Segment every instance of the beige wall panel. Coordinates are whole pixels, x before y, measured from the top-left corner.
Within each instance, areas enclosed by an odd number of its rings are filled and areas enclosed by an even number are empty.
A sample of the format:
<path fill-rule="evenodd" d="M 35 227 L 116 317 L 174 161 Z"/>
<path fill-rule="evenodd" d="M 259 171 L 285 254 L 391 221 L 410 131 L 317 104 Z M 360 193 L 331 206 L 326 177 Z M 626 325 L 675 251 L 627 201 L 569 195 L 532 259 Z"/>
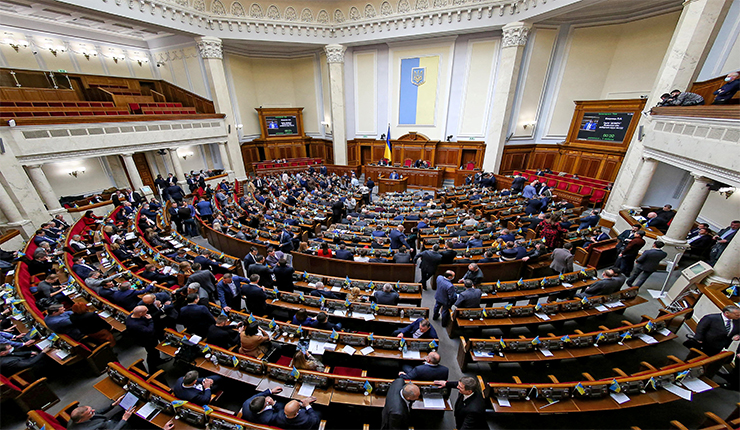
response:
<path fill-rule="evenodd" d="M 60 69 L 70 71 L 74 71 L 74 67 L 71 60 L 68 52 L 57 52 L 57 56 L 54 56 L 48 49 L 38 48 L 38 54 L 44 61 L 46 66 L 46 70 L 55 72 Z"/>
<path fill-rule="evenodd" d="M 76 60 L 78 64 L 81 73 L 97 75 L 105 75 L 104 71 L 100 57 L 96 56 L 90 56 L 88 61 L 82 54 L 76 54 Z"/>
<path fill-rule="evenodd" d="M 260 130 L 258 117 L 254 107 L 259 107 L 259 103 L 255 105 L 257 96 L 256 93 L 252 69 L 252 64 L 249 58 L 241 56 L 229 54 L 229 58 L 230 72 L 233 82 L 234 91 L 243 126 L 242 133 L 246 135 L 260 135 Z"/>
<path fill-rule="evenodd" d="M 295 91 L 294 102 L 296 107 L 304 107 L 303 115 L 304 132 L 319 133 L 319 122 L 317 109 L 316 96 L 315 56 L 292 60 L 293 79 Z"/>
<path fill-rule="evenodd" d="M 85 194 L 99 191 L 110 187 L 111 183 L 110 179 L 103 168 L 99 158 L 87 158 L 78 160 L 44 164 L 42 168 L 56 195 L 60 197 L 64 196 Z M 85 167 L 85 174 L 80 174 L 76 177 L 69 175 L 69 171 L 75 170 L 81 167 Z"/>
<path fill-rule="evenodd" d="M 185 60 L 192 85 L 191 91 L 203 97 L 207 97 L 206 81 L 203 75 L 197 50 L 195 47 L 185 49 L 186 60 Z"/>
<path fill-rule="evenodd" d="M 179 86 L 185 89 L 193 91 L 190 87 L 185 69 L 185 64 L 182 59 L 175 59 L 170 62 L 171 64 L 171 69 L 170 71 L 173 76 L 173 81 Z"/>
<path fill-rule="evenodd" d="M 485 125 L 487 121 L 487 108 L 490 102 L 490 94 L 491 82 L 494 78 L 495 62 L 499 44 L 498 40 L 472 41 L 468 45 L 468 66 L 460 129 L 458 136 L 461 137 L 485 135 Z"/>
<path fill-rule="evenodd" d="M 739 218 L 740 210 L 740 193 L 735 193 L 727 199 L 723 196 L 716 192 L 710 192 L 706 201 L 698 217 L 703 219 L 715 226 L 722 228 L 729 226 L 730 222 Z"/>
<path fill-rule="evenodd" d="M 725 63 L 720 74 L 721 75 L 727 74 L 731 72 L 740 70 L 740 38 L 738 38 L 732 47 L 726 62 Z"/>
<path fill-rule="evenodd" d="M 0 51 L 4 57 L 9 67 L 23 69 L 39 69 L 38 63 L 32 52 L 32 48 L 19 48 L 19 52 L 16 52 L 11 46 L 4 44 L 0 44 Z"/>
<path fill-rule="evenodd" d="M 127 64 L 125 60 L 120 60 L 116 63 L 112 58 L 107 58 L 107 56 L 104 60 L 109 71 L 109 75 L 113 76 L 132 77 Z"/>
<path fill-rule="evenodd" d="M 177 152 L 184 172 L 189 174 L 191 170 L 198 171 L 202 169 L 206 170 L 206 163 L 202 155 L 199 147 L 195 145 L 178 147 Z M 187 159 L 182 157 L 187 154 Z"/>
<path fill-rule="evenodd" d="M 360 136 L 377 135 L 377 80 L 376 51 L 358 53 L 354 55 L 355 86 L 355 110 L 356 126 L 355 135 Z"/>
<path fill-rule="evenodd" d="M 548 71 L 548 67 L 550 62 L 553 46 L 557 37 L 557 30 L 537 28 L 532 39 L 532 51 L 527 68 L 527 72 L 524 84 L 518 114 L 516 121 L 514 135 L 516 137 L 531 137 L 535 127 L 523 127 L 525 123 L 531 123 L 537 120 L 538 109 Z"/>

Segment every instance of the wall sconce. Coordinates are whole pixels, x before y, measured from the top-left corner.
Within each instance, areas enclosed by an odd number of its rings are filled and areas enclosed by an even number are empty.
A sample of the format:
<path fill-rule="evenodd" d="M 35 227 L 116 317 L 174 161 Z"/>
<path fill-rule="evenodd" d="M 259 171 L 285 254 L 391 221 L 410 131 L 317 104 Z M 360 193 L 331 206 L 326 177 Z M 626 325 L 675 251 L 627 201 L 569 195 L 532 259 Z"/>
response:
<path fill-rule="evenodd" d="M 530 122 L 526 122 L 523 124 L 523 128 L 526 129 L 530 127 L 532 127 L 532 128 L 536 125 L 536 121 L 532 121 Z"/>
<path fill-rule="evenodd" d="M 237 124 L 236 127 L 237 130 L 241 130 L 243 128 L 243 124 Z"/>
<path fill-rule="evenodd" d="M 113 55 L 111 57 L 116 64 L 119 62 L 117 61 L 122 61 L 126 59 L 126 57 L 122 55 L 121 56 Z"/>
<path fill-rule="evenodd" d="M 79 174 L 84 174 L 85 172 L 85 167 L 79 167 L 74 170 L 69 171 L 68 174 L 77 178 Z"/>
<path fill-rule="evenodd" d="M 719 194 L 724 196 L 727 200 L 736 190 L 736 187 L 723 187 L 718 190 Z"/>
<path fill-rule="evenodd" d="M 19 52 L 19 48 L 21 47 L 25 48 L 29 46 L 29 42 L 24 40 L 16 40 L 11 38 L 7 38 L 3 41 L 10 46 L 17 52 Z"/>
<path fill-rule="evenodd" d="M 48 48 L 52 54 L 56 57 L 58 53 L 62 53 L 66 51 L 66 49 L 62 46 L 58 46 L 54 47 L 50 47 Z"/>
<path fill-rule="evenodd" d="M 86 51 L 83 50 L 81 54 L 89 61 L 91 56 L 95 57 L 98 55 L 94 52 L 90 52 Z"/>
<path fill-rule="evenodd" d="M 191 157 L 193 156 L 193 152 L 189 152 L 191 151 L 180 154 L 183 159 L 185 160 L 189 157 Z"/>
<path fill-rule="evenodd" d="M 140 67 L 145 63 L 148 63 L 149 61 L 148 59 L 144 58 L 140 58 L 135 60 L 137 61 L 137 62 Z"/>

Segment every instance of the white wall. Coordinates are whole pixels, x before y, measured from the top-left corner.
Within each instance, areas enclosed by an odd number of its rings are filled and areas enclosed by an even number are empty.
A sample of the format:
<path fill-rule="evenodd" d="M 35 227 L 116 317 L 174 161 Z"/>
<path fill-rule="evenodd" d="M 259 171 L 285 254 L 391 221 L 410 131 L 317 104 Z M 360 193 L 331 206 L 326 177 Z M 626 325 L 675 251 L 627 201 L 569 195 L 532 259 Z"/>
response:
<path fill-rule="evenodd" d="M 692 182 L 689 172 L 667 164 L 659 162 L 658 166 L 642 203 L 642 206 L 654 206 L 661 207 L 666 204 L 671 204 L 674 208 L 678 207 L 688 189 Z"/>
<path fill-rule="evenodd" d="M 74 161 L 67 161 L 55 163 L 48 163 L 43 165 L 42 169 L 57 196 L 61 196 L 78 195 L 98 192 L 116 185 L 111 179 L 104 167 L 100 158 L 87 158 Z M 83 167 L 85 168 L 85 173 L 78 173 L 78 177 L 70 176 L 69 171 L 78 170 Z"/>
<path fill-rule="evenodd" d="M 703 81 L 727 74 L 731 72 L 740 70 L 740 0 L 734 0 L 722 25 L 713 45 L 708 54 L 697 80 Z"/>

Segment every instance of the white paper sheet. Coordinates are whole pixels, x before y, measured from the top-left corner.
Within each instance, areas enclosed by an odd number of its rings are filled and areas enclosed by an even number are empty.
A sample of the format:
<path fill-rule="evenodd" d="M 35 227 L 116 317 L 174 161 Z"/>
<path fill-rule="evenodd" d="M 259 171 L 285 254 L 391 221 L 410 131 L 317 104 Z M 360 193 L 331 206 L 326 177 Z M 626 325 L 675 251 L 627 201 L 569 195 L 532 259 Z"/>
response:
<path fill-rule="evenodd" d="M 473 355 L 476 357 L 482 358 L 483 357 L 491 357 L 492 355 L 492 354 L 488 352 L 478 351 L 473 351 Z"/>
<path fill-rule="evenodd" d="M 444 399 L 441 397 L 424 397 L 423 401 L 424 405 L 424 408 L 429 409 L 445 409 L 446 405 Z"/>
<path fill-rule="evenodd" d="M 346 316 L 346 311 L 344 310 L 335 309 L 333 312 L 334 315 L 341 316 Z"/>
<path fill-rule="evenodd" d="M 540 351 L 543 355 L 547 357 L 551 357 L 554 355 L 550 350 L 545 348 L 541 348 Z"/>
<path fill-rule="evenodd" d="M 572 284 L 563 282 L 562 281 L 561 285 L 566 288 L 572 288 L 573 286 Z"/>
<path fill-rule="evenodd" d="M 63 360 L 67 358 L 69 355 L 69 353 L 63 350 L 56 350 L 55 353 L 59 358 Z"/>
<path fill-rule="evenodd" d="M 655 344 L 659 342 L 653 337 L 647 334 L 641 334 L 637 335 L 637 337 L 644 342 L 648 344 Z"/>
<path fill-rule="evenodd" d="M 648 293 L 650 294 L 653 299 L 656 299 L 665 297 L 667 293 L 666 292 L 662 292 L 658 290 L 648 289 Z"/>
<path fill-rule="evenodd" d="M 371 347 L 369 346 L 367 347 L 366 347 L 359 351 L 364 355 L 367 355 L 372 353 L 375 350 Z"/>
<path fill-rule="evenodd" d="M 314 340 L 310 340 L 309 342 L 309 346 L 308 351 L 313 354 L 320 355 L 322 355 L 324 351 L 324 346 L 326 342 L 322 342 Z"/>
<path fill-rule="evenodd" d="M 604 304 L 609 308 L 613 308 L 625 306 L 621 301 L 615 301 L 617 302 L 612 302 Z"/>
<path fill-rule="evenodd" d="M 110 317 L 110 312 L 106 311 L 102 311 L 104 312 L 101 312 L 97 315 L 100 315 L 101 318 L 106 318 Z"/>
<path fill-rule="evenodd" d="M 667 328 L 664 328 L 657 332 L 660 334 L 664 336 L 669 336 L 673 333 Z"/>
<path fill-rule="evenodd" d="M 497 401 L 499 406 L 502 407 L 511 407 L 510 401 L 506 398 L 501 397 L 497 397 Z"/>
<path fill-rule="evenodd" d="M 678 386 L 672 383 L 663 387 L 668 391 L 686 400 L 692 401 L 692 391 L 686 389 Z"/>
<path fill-rule="evenodd" d="M 338 286 L 335 286 L 331 288 L 331 291 L 334 292 L 341 292 L 342 288 Z"/>
<path fill-rule="evenodd" d="M 334 351 L 336 350 L 337 345 L 333 343 L 327 343 L 329 342 L 325 343 L 324 344 L 324 348 L 325 350 Z"/>
<path fill-rule="evenodd" d="M 711 386 L 700 379 L 685 379 L 681 381 L 681 382 L 685 388 L 689 389 L 694 392 L 699 393 L 713 389 Z"/>
<path fill-rule="evenodd" d="M 308 383 L 303 383 L 299 389 L 297 393 L 298 396 L 311 397 L 315 389 L 316 385 Z"/>
<path fill-rule="evenodd" d="M 47 339 L 45 339 L 35 344 L 35 346 L 41 350 L 42 350 L 50 346 L 51 344 L 51 342 Z"/>
<path fill-rule="evenodd" d="M 137 411 L 136 414 L 146 420 L 149 416 L 150 414 L 156 410 L 157 410 L 154 404 L 150 402 L 148 402 Z"/>
<path fill-rule="evenodd" d="M 536 312 L 538 313 L 533 314 L 542 320 L 546 321 L 551 319 L 550 318 L 550 317 L 546 315 L 547 314 L 540 312 Z"/>
<path fill-rule="evenodd" d="M 618 393 L 610 392 L 610 396 L 619 404 L 622 404 L 631 400 L 626 394 L 622 393 Z"/>
<path fill-rule="evenodd" d="M 223 263 L 219 266 L 226 269 L 230 269 L 234 266 L 233 265 L 225 263 Z"/>
<path fill-rule="evenodd" d="M 342 352 L 346 353 L 349 355 L 353 355 L 356 351 L 357 350 L 353 347 L 349 345 L 345 345 L 342 350 Z"/>
<path fill-rule="evenodd" d="M 421 352 L 417 351 L 408 350 L 403 352 L 403 358 L 406 359 L 420 359 L 420 353 Z"/>
<path fill-rule="evenodd" d="M 600 312 L 603 312 L 608 311 L 608 308 L 603 305 L 599 305 L 594 308 Z"/>
<path fill-rule="evenodd" d="M 134 406 L 139 400 L 139 398 L 132 393 L 128 392 L 124 397 L 119 404 L 119 406 L 125 410 L 127 410 Z"/>
<path fill-rule="evenodd" d="M 363 317 L 364 320 L 367 321 L 374 320 L 375 318 L 375 316 L 371 314 L 365 314 Z"/>
<path fill-rule="evenodd" d="M 202 337 L 201 337 L 197 335 L 192 335 L 190 338 L 190 342 L 196 344 L 202 341 Z"/>

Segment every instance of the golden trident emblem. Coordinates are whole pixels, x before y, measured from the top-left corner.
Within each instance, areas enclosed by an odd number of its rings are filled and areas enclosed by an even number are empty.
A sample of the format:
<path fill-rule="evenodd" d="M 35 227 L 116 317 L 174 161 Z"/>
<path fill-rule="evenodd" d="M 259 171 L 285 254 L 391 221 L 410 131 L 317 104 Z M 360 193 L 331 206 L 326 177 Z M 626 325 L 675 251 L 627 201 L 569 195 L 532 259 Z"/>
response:
<path fill-rule="evenodd" d="M 412 68 L 412 74 L 411 79 L 412 83 L 416 86 L 418 86 L 422 85 L 425 81 L 425 68 L 421 67 L 417 68 Z"/>

